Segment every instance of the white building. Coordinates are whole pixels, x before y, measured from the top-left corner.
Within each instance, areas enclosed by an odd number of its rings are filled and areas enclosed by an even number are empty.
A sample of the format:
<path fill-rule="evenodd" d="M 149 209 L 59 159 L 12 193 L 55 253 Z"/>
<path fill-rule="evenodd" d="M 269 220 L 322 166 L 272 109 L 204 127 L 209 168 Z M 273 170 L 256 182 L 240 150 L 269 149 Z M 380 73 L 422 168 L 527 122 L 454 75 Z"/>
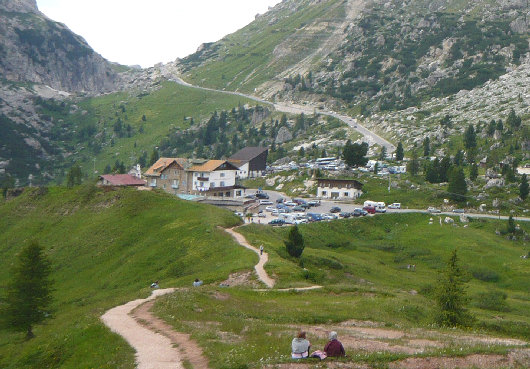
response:
<path fill-rule="evenodd" d="M 356 199 L 362 195 L 362 189 L 363 185 L 356 180 L 344 179 L 317 179 L 318 183 L 317 192 L 317 197 L 327 199 Z"/>
<path fill-rule="evenodd" d="M 244 196 L 244 188 L 236 185 L 236 180 L 238 168 L 227 161 L 223 160 L 209 160 L 209 161 L 201 165 L 191 167 L 187 170 L 191 178 L 192 187 L 191 188 L 192 193 L 208 196 L 225 197 L 240 197 Z"/>

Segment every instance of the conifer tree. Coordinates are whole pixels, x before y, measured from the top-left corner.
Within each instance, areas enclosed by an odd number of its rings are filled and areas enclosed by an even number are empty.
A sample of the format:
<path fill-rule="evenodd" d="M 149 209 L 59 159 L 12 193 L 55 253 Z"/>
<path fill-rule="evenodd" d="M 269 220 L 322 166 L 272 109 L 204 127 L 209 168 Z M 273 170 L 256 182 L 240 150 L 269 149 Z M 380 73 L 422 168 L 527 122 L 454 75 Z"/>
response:
<path fill-rule="evenodd" d="M 448 190 L 450 198 L 455 201 L 461 202 L 465 200 L 465 196 L 467 192 L 467 184 L 465 179 L 465 175 L 463 169 L 459 167 L 452 169 L 449 177 L 449 181 Z"/>
<path fill-rule="evenodd" d="M 81 169 L 79 165 L 74 165 L 74 166 L 70 168 L 67 174 L 67 188 L 71 188 L 82 183 L 82 173 Z"/>
<path fill-rule="evenodd" d="M 523 174 L 519 188 L 519 195 L 522 200 L 524 200 L 528 197 L 529 193 L 529 185 L 526 174 Z"/>
<path fill-rule="evenodd" d="M 468 326 L 473 319 L 465 307 L 467 301 L 465 288 L 461 270 L 458 264 L 457 250 L 454 250 L 449 259 L 444 273 L 439 280 L 436 292 L 437 313 L 436 314 L 436 323 L 441 326 L 451 327 L 460 326 Z"/>
<path fill-rule="evenodd" d="M 471 165 L 469 177 L 472 181 L 475 181 L 477 179 L 478 175 L 478 165 L 475 163 L 474 163 Z"/>
<path fill-rule="evenodd" d="M 430 138 L 426 136 L 423 142 L 423 156 L 426 157 L 430 156 Z"/>
<path fill-rule="evenodd" d="M 417 153 L 414 151 L 412 153 L 411 159 L 407 165 L 407 170 L 412 176 L 416 176 L 419 172 L 420 166 Z"/>
<path fill-rule="evenodd" d="M 292 256 L 298 258 L 302 255 L 305 245 L 303 237 L 299 231 L 298 227 L 296 226 L 292 227 L 288 235 L 288 239 L 284 243 L 286 247 L 287 252 Z"/>
<path fill-rule="evenodd" d="M 473 125 L 471 123 L 465 131 L 464 136 L 464 144 L 465 148 L 469 150 L 473 149 L 477 146 L 476 137 L 476 133 Z"/>
<path fill-rule="evenodd" d="M 396 147 L 396 152 L 395 157 L 397 161 L 399 161 L 403 160 L 404 156 L 404 150 L 403 146 L 401 142 L 399 142 L 397 148 Z"/>
<path fill-rule="evenodd" d="M 6 305 L 5 310 L 0 315 L 4 317 L 7 328 L 17 331 L 26 332 L 26 338 L 30 339 L 34 337 L 33 329 L 34 325 L 40 323 L 49 316 L 48 308 L 52 300 L 52 283 L 49 277 L 51 273 L 51 265 L 42 248 L 37 241 L 32 241 L 19 253 L 17 262 L 12 272 L 12 279 L 7 288 Z"/>
<path fill-rule="evenodd" d="M 159 160 L 159 156 L 158 149 L 156 148 L 152 151 L 149 162 L 149 166 L 153 165 L 155 163 Z"/>

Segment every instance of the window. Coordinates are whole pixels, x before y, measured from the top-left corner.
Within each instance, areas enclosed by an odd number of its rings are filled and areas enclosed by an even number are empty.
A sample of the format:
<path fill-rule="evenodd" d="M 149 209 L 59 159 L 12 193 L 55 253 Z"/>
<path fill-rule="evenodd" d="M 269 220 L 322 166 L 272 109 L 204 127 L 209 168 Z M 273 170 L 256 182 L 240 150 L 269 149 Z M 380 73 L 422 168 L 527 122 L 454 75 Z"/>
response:
<path fill-rule="evenodd" d="M 200 187 L 204 187 L 204 182 L 200 182 Z"/>
<path fill-rule="evenodd" d="M 220 177 L 222 178 L 225 177 L 225 173 L 220 173 Z"/>
<path fill-rule="evenodd" d="M 344 195 L 344 197 L 349 197 L 349 193 L 347 192 L 345 192 Z"/>
<path fill-rule="evenodd" d="M 225 182 L 223 181 L 221 181 L 220 184 L 221 187 L 225 187 Z"/>
<path fill-rule="evenodd" d="M 327 196 L 327 191 L 322 191 L 322 196 Z"/>
<path fill-rule="evenodd" d="M 172 184 L 172 188 L 176 189 L 179 188 L 179 181 L 177 180 L 173 180 Z"/>
<path fill-rule="evenodd" d="M 216 186 L 215 182 L 211 182 L 210 188 L 211 186 L 212 188 L 215 187 L 216 187 Z"/>

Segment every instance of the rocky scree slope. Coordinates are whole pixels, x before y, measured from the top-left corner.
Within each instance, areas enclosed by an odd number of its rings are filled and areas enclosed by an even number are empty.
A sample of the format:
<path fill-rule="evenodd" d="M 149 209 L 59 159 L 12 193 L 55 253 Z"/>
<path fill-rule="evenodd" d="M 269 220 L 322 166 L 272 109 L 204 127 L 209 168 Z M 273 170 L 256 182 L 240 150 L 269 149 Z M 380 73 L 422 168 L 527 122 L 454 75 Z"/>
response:
<path fill-rule="evenodd" d="M 51 20 L 38 10 L 36 0 L 0 0 L 0 130 L 0 183 L 8 177 L 19 180 L 21 185 L 28 183 L 28 174 L 33 175 L 34 183 L 45 182 L 54 176 L 51 172 L 53 163 L 57 161 L 62 161 L 64 153 L 57 139 L 57 123 L 53 118 L 53 111 L 57 109 L 67 109 L 62 101 L 71 93 L 100 93 L 114 90 L 120 78 L 111 64 L 91 49 L 84 39 L 73 33 L 64 25 Z"/>
<path fill-rule="evenodd" d="M 196 53 L 174 63 L 188 80 L 198 85 L 257 93 L 263 97 L 282 100 L 305 100 L 324 103 L 337 108 L 359 108 L 359 112 L 392 111 L 414 106 L 429 98 L 448 96 L 463 90 L 470 90 L 503 75 L 524 62 L 529 50 L 528 35 L 528 5 L 525 0 L 466 1 L 451 0 L 286 0 L 257 18 L 253 23 L 215 43 L 204 44 Z"/>

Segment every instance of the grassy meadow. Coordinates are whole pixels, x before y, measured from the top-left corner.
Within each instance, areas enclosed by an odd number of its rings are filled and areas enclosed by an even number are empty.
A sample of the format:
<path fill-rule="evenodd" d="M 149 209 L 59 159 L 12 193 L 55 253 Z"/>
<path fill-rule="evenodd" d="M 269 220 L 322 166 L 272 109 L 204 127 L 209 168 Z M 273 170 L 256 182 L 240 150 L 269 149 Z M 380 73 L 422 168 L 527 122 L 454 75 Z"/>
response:
<path fill-rule="evenodd" d="M 257 105 L 254 101 L 243 97 L 191 88 L 167 81 L 160 84 L 157 89 L 150 92 L 133 91 L 116 93 L 83 99 L 76 103 L 76 109 L 69 103 L 65 106 L 50 104 L 43 104 L 42 113 L 51 116 L 57 123 L 54 133 L 63 143 L 70 154 L 64 168 L 68 168 L 75 161 L 82 165 L 85 173 L 93 172 L 94 167 L 101 174 L 107 164 L 113 165 L 116 160 L 123 161 L 127 166 L 136 164 L 138 159 L 145 150 L 148 156 L 164 137 L 176 129 L 186 129 L 190 127 L 192 117 L 196 125 L 216 111 L 229 110 L 241 104 Z M 115 125 L 120 120 L 122 127 L 120 132 L 115 131 Z M 130 131 L 126 130 L 130 125 Z"/>
<path fill-rule="evenodd" d="M 339 361 L 362 363 L 384 369 L 390 362 L 408 357 L 461 356 L 474 353 L 505 354 L 511 346 L 485 344 L 488 336 L 529 339 L 530 326 L 528 282 L 530 275 L 526 259 L 519 258 L 530 251 L 526 242 L 509 240 L 494 234 L 498 224 L 490 221 L 474 221 L 465 226 L 457 222 L 455 226 L 439 223 L 439 218 L 434 215 L 434 224 L 429 225 L 429 215 L 403 214 L 343 220 L 299 226 L 307 245 L 300 260 L 289 257 L 283 244 L 290 227 L 274 228 L 262 225 L 248 225 L 238 229 L 255 246 L 263 244 L 270 260 L 264 269 L 277 280 L 277 288 L 323 285 L 324 289 L 304 292 L 254 291 L 243 288 L 221 288 L 206 286 L 202 291 L 192 290 L 161 298 L 155 306 L 156 312 L 178 329 L 188 332 L 203 346 L 213 368 L 260 368 L 290 362 L 289 353 L 290 341 L 299 328 L 307 330 L 315 349 L 322 349 L 326 341 L 326 332 L 334 328 L 350 343 L 348 357 Z M 456 247 L 467 283 L 468 305 L 476 320 L 469 329 L 439 329 L 432 324 L 435 312 L 433 292 L 449 254 Z M 402 348 L 417 339 L 437 342 L 437 344 L 420 350 Z M 375 350 L 356 341 L 369 342 L 373 339 L 381 339 Z M 373 326 L 384 331 L 378 338 Z M 375 336 L 366 338 L 364 330 Z M 416 265 L 414 270 L 406 268 L 410 264 Z"/>
<path fill-rule="evenodd" d="M 250 269 L 257 259 L 255 254 L 236 245 L 229 235 L 216 228 L 238 225 L 241 220 L 229 212 L 213 207 L 182 201 L 165 194 L 132 190 L 104 191 L 88 184 L 71 190 L 63 188 L 29 189 L 18 198 L 0 203 L 0 298 L 3 298 L 11 267 L 21 247 L 34 238 L 43 245 L 52 263 L 55 292 L 51 319 L 35 327 L 36 338 L 25 342 L 23 334 L 0 330 L 0 368 L 134 368 L 134 351 L 118 336 L 110 332 L 98 319 L 106 310 L 131 300 L 148 296 L 150 282 L 160 280 L 161 287 L 188 286 L 197 276 L 209 283 L 225 280 L 231 272 Z"/>

